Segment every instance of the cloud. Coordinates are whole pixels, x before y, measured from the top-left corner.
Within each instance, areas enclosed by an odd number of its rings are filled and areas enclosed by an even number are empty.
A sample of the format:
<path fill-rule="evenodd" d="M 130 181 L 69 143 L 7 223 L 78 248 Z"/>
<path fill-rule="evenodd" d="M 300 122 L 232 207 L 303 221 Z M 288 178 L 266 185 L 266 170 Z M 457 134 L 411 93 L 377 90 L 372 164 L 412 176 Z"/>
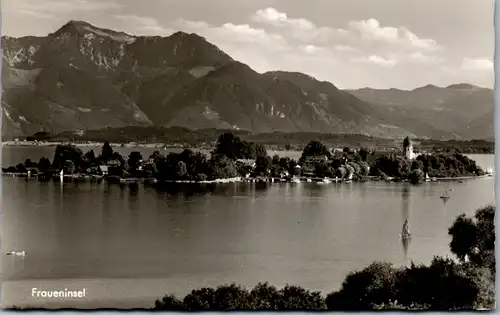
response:
<path fill-rule="evenodd" d="M 464 58 L 461 65 L 462 70 L 469 71 L 478 71 L 493 70 L 494 68 L 494 64 L 491 60 L 485 59 L 478 59 Z"/>
<path fill-rule="evenodd" d="M 247 24 L 240 24 L 226 23 L 220 26 L 214 26 L 202 21 L 189 21 L 182 19 L 177 20 L 174 24 L 182 30 L 189 32 L 194 32 L 206 37 L 210 41 L 218 42 L 222 45 L 231 44 L 259 44 L 267 47 L 266 50 L 280 50 L 288 48 L 288 44 L 284 38 L 281 35 L 269 33 L 260 28 L 254 28 Z M 249 49 L 253 50 L 261 46 L 250 46 Z"/>
<path fill-rule="evenodd" d="M 302 45 L 298 47 L 307 54 L 315 54 L 326 51 L 325 50 L 325 48 L 320 47 L 313 45 Z"/>
<path fill-rule="evenodd" d="M 315 24 L 308 20 L 303 18 L 289 18 L 286 13 L 280 12 L 273 8 L 269 7 L 264 9 L 260 9 L 253 15 L 252 20 L 258 22 L 267 23 L 276 26 L 292 26 L 300 29 L 311 30 L 316 28 Z"/>
<path fill-rule="evenodd" d="M 437 55 L 443 50 L 434 39 L 421 38 L 405 27 L 382 26 L 380 22 L 373 18 L 365 20 L 354 20 L 347 23 L 346 28 L 336 28 L 324 26 L 319 26 L 305 18 L 293 17 L 288 16 L 285 12 L 281 12 L 271 7 L 258 10 L 251 16 L 252 21 L 271 28 L 267 31 L 278 33 L 291 43 L 299 45 L 304 53 L 311 54 L 312 49 L 303 49 L 310 45 L 330 50 L 334 54 L 341 54 L 346 55 L 351 54 L 358 55 L 353 60 L 382 65 L 387 67 L 405 63 L 432 64 L 440 64 L 444 59 Z"/>
<path fill-rule="evenodd" d="M 429 65 L 435 64 L 439 64 L 443 62 L 443 58 L 431 55 L 427 55 L 421 52 L 415 52 L 408 55 L 407 58 L 408 61 L 419 64 L 431 64 Z"/>
<path fill-rule="evenodd" d="M 384 67 L 391 67 L 395 66 L 398 62 L 396 60 L 383 58 L 383 57 L 375 55 L 373 55 L 366 57 L 354 58 L 353 60 L 354 62 L 363 63 L 367 63 L 376 65 Z"/>
<path fill-rule="evenodd" d="M 336 45 L 333 47 L 335 51 L 341 52 L 359 52 L 359 49 L 346 45 Z"/>
<path fill-rule="evenodd" d="M 122 15 L 118 14 L 112 17 L 123 22 L 124 28 L 129 32 L 134 35 L 159 35 L 166 36 L 170 35 L 174 32 L 172 29 L 166 28 L 161 25 L 158 20 L 152 17 L 139 16 L 135 15 Z"/>
<path fill-rule="evenodd" d="M 399 27 L 399 28 L 387 26 L 383 27 L 376 19 L 370 18 L 372 19 L 357 21 L 349 21 L 349 28 L 354 31 L 357 31 L 363 40 L 368 41 L 377 41 L 400 46 L 406 46 L 407 48 L 431 51 L 436 51 L 442 48 L 435 42 L 437 41 L 430 39 L 422 39 L 405 27 Z"/>
<path fill-rule="evenodd" d="M 4 12 L 21 15 L 46 19 L 59 19 L 65 17 L 63 15 L 80 12 L 87 12 L 111 10 L 121 9 L 122 5 L 116 2 L 101 0 L 103 1 L 79 0 L 23 0 L 21 1 L 17 0 L 15 1 L 4 2 Z"/>

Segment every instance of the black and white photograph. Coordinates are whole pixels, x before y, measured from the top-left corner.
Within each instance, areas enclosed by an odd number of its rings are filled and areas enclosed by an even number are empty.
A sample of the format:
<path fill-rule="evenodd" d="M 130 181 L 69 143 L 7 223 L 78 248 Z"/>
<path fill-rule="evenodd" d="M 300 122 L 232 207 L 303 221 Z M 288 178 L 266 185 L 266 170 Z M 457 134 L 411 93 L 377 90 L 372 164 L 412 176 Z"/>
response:
<path fill-rule="evenodd" d="M 495 180 L 494 99 L 495 7 L 500 1 L 482 0 L 1 0 L 1 132 L 0 293 L 2 310 L 35 310 L 262 311 L 463 311 L 495 309 Z"/>

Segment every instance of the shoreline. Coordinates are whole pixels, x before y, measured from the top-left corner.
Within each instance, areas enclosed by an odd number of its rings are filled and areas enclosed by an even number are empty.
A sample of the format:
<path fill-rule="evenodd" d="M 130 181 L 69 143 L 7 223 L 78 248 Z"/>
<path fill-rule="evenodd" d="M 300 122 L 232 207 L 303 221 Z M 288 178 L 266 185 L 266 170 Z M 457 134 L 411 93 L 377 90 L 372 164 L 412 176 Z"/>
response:
<path fill-rule="evenodd" d="M 275 182 L 281 182 L 298 183 L 283 178 L 265 177 L 256 177 L 246 178 L 242 177 L 224 178 L 200 181 L 192 180 L 168 180 L 160 181 L 154 178 L 121 178 L 109 181 L 107 177 L 103 176 L 76 174 L 66 174 L 61 178 L 60 175 L 53 175 L 50 179 L 55 180 L 60 177 L 63 181 L 66 179 L 73 180 L 103 180 L 110 183 L 125 184 L 139 183 L 168 184 L 217 184 L 243 182 L 243 183 L 258 182 L 266 182 L 270 183 Z M 409 181 L 397 178 L 384 179 L 377 177 L 365 177 L 367 178 L 353 179 L 331 178 L 325 178 L 331 182 L 343 182 L 347 183 L 354 182 L 375 181 L 396 182 L 407 182 Z M 485 174 L 485 175 L 454 177 L 431 178 L 423 181 L 422 183 L 430 182 L 451 181 L 457 181 L 478 179 L 482 179 L 496 176 L 493 174 Z M 1 176 L 11 177 L 15 178 L 38 179 L 39 174 L 35 174 L 28 176 L 28 173 L 14 173 L 0 172 Z M 323 178 L 307 177 L 298 177 L 301 183 L 323 183 Z"/>

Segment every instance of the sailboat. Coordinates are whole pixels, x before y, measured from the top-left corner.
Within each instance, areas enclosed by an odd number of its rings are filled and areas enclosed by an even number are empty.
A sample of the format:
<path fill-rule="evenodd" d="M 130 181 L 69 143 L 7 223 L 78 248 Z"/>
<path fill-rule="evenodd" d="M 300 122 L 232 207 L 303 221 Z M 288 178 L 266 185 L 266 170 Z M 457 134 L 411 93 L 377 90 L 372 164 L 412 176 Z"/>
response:
<path fill-rule="evenodd" d="M 441 199 L 449 199 L 452 197 L 450 196 L 449 195 L 447 190 L 445 190 L 443 194 L 443 195 L 440 196 Z"/>
<path fill-rule="evenodd" d="M 410 227 L 408 219 L 406 219 L 403 225 L 401 234 L 400 235 L 401 238 L 406 239 L 411 238 L 411 234 Z"/>

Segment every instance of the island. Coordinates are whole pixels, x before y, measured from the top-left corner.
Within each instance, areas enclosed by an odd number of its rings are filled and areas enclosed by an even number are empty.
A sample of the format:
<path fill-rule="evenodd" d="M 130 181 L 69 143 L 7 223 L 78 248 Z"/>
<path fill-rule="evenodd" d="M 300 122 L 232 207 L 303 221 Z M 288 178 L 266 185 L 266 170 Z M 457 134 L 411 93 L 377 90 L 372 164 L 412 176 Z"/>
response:
<path fill-rule="evenodd" d="M 427 181 L 473 178 L 491 176 L 491 172 L 486 172 L 478 166 L 476 162 L 457 152 L 429 152 L 414 150 L 412 139 L 406 136 L 400 148 L 370 149 L 365 147 L 351 148 L 347 146 L 330 148 L 317 140 L 310 141 L 303 149 L 298 161 L 286 156 L 269 156 L 266 146 L 259 143 L 243 140 L 229 132 L 221 133 L 209 155 L 192 149 L 184 149 L 181 153 L 170 152 L 164 156 L 159 149 L 145 159 L 139 151 L 132 151 L 128 157 L 122 157 L 106 140 L 98 156 L 93 150 L 83 153 L 79 147 L 70 143 L 57 145 L 52 162 L 45 156 L 37 162 L 28 159 L 17 165 L 2 168 L 2 175 L 22 176 L 44 180 L 56 179 L 78 181 L 84 180 L 129 183 L 144 182 L 151 183 L 174 182 L 201 183 L 245 181 L 316 181 L 321 182 L 363 180 L 383 180 L 406 181 L 417 184 Z"/>

